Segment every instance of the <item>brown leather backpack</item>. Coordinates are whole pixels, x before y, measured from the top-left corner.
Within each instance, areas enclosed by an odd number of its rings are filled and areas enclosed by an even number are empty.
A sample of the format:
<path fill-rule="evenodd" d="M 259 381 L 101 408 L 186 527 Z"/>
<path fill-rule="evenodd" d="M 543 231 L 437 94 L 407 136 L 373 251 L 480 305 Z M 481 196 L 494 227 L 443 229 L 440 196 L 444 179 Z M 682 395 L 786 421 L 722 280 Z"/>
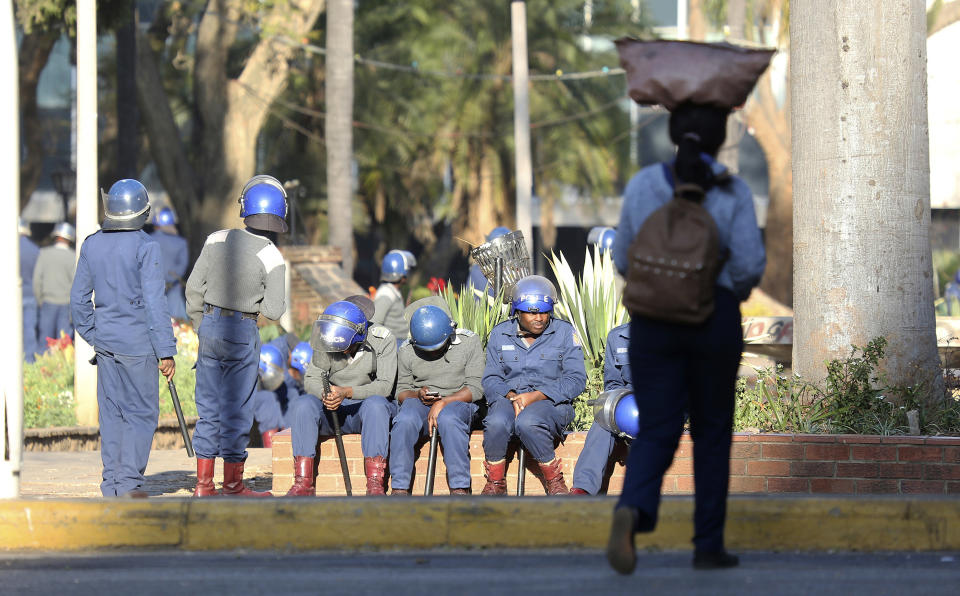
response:
<path fill-rule="evenodd" d="M 678 184 L 675 189 L 673 199 L 652 213 L 644 222 L 629 248 L 629 262 L 623 302 L 632 316 L 640 316 L 668 322 L 693 325 L 703 323 L 714 311 L 714 287 L 722 262 L 720 253 L 718 229 L 714 218 L 701 204 L 705 193 L 698 185 Z"/>

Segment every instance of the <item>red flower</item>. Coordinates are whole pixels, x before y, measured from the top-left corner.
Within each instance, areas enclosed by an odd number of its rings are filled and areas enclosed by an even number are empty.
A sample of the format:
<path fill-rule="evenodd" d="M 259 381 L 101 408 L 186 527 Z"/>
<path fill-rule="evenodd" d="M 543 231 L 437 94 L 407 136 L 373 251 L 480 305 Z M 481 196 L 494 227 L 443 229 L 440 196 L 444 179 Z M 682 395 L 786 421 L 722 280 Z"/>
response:
<path fill-rule="evenodd" d="M 435 277 L 431 277 L 426 287 L 434 293 L 438 294 L 444 290 L 446 286 L 446 280 Z"/>

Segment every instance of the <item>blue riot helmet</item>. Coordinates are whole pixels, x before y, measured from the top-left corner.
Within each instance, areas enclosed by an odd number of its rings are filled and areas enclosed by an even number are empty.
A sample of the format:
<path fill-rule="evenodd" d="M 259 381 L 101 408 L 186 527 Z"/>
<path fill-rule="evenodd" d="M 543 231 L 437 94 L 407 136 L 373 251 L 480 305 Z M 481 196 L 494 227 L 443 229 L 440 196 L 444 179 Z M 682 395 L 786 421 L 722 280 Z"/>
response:
<path fill-rule="evenodd" d="M 62 238 L 70 243 L 74 243 L 76 240 L 76 233 L 74 227 L 70 224 L 66 222 L 60 222 L 55 225 L 51 236 Z"/>
<path fill-rule="evenodd" d="M 489 242 L 497 238 L 505 235 L 510 233 L 509 229 L 503 226 L 498 226 L 492 230 L 486 237 L 486 241 Z"/>
<path fill-rule="evenodd" d="M 417 309 L 410 318 L 410 341 L 415 348 L 425 351 L 435 351 L 444 347 L 456 331 L 456 325 L 442 309 L 436 306 L 426 305 Z"/>
<path fill-rule="evenodd" d="M 168 207 L 160 208 L 155 215 L 152 222 L 156 226 L 172 226 L 176 224 L 176 217 L 172 209 Z"/>
<path fill-rule="evenodd" d="M 298 371 L 302 374 L 305 374 L 307 364 L 311 362 L 313 350 L 308 342 L 299 342 L 291 352 L 290 359 L 290 366 Z"/>
<path fill-rule="evenodd" d="M 510 290 L 512 310 L 530 313 L 548 313 L 553 311 L 554 306 L 557 302 L 557 292 L 552 283 L 544 277 L 537 275 L 529 275 L 518 280 Z"/>
<path fill-rule="evenodd" d="M 269 391 L 275 391 L 283 383 L 285 366 L 282 355 L 279 349 L 272 345 L 268 344 L 261 345 L 259 365 L 259 375 L 262 387 Z"/>
<path fill-rule="evenodd" d="M 285 233 L 288 229 L 285 219 L 287 212 L 287 194 L 281 182 L 272 176 L 261 174 L 253 177 L 246 183 L 242 190 L 238 201 L 241 206 L 240 215 L 248 227 L 260 230 Z"/>
<path fill-rule="evenodd" d="M 616 389 L 602 392 L 595 401 L 593 405 L 595 422 L 619 438 L 636 438 L 639 433 L 639 411 L 635 397 L 631 389 Z"/>
<path fill-rule="evenodd" d="M 381 280 L 388 282 L 396 282 L 408 275 L 417 264 L 415 257 L 410 252 L 401 250 L 390 250 L 384 257 L 381 266 Z"/>
<path fill-rule="evenodd" d="M 148 219 L 150 208 L 149 199 L 146 189 L 139 181 L 132 179 L 121 179 L 113 184 L 109 191 L 105 193 L 101 190 L 101 196 L 104 204 L 105 218 L 101 225 L 104 230 L 140 230 Z"/>
<path fill-rule="evenodd" d="M 326 308 L 314 324 L 310 343 L 313 349 L 325 352 L 344 352 L 352 346 L 363 342 L 366 338 L 367 326 L 367 319 L 361 309 L 354 304 L 345 300 L 336 302 Z"/>
<path fill-rule="evenodd" d="M 589 231 L 587 241 L 600 247 L 601 253 L 609 250 L 612 248 L 615 238 L 616 232 L 614 228 L 603 226 L 598 226 L 593 228 Z"/>

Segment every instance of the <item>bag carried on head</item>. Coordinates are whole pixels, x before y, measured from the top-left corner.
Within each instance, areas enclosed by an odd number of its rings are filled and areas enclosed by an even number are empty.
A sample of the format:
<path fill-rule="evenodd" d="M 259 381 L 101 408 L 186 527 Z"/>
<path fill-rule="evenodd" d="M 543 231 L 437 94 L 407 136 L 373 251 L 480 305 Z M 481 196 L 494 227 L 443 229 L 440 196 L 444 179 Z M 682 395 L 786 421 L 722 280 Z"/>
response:
<path fill-rule="evenodd" d="M 705 193 L 699 186 L 690 184 L 677 184 L 672 199 L 652 213 L 644 222 L 629 248 L 629 261 L 623 303 L 632 316 L 639 316 L 668 322 L 693 325 L 702 323 L 713 313 L 715 284 L 722 264 L 717 225 L 712 215 L 701 205 Z"/>

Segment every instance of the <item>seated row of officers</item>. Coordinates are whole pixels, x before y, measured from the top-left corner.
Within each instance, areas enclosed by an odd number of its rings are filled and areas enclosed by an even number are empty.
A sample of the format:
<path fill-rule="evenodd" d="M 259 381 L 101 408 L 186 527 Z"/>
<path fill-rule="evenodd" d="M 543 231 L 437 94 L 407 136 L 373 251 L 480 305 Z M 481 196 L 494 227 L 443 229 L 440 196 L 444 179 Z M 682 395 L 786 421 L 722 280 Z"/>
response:
<path fill-rule="evenodd" d="M 516 283 L 510 303 L 513 316 L 492 329 L 485 352 L 479 335 L 457 327 L 444 300 L 433 295 L 413 303 L 404 310 L 409 337 L 400 342 L 387 327 L 374 323 L 374 303 L 365 296 L 353 296 L 327 306 L 315 324 L 310 342 L 301 342 L 290 333 L 261 347 L 260 389 L 254 396 L 254 412 L 266 446 L 271 444 L 271 436 L 281 428 L 291 428 L 295 481 L 286 496 L 315 496 L 315 462 L 319 437 L 334 435 L 331 416 L 337 416 L 343 434 L 360 433 L 367 495 L 386 494 L 388 459 L 391 495 L 410 495 L 417 447 L 437 429 L 442 447 L 451 495 L 472 494 L 468 440 L 473 429 L 482 428 L 486 483 L 482 495 L 505 495 L 508 445 L 516 438 L 539 468 L 548 494 L 597 494 L 617 437 L 596 423 L 592 426 L 574 472 L 573 487 L 569 492 L 555 450 L 574 417 L 573 399 L 584 391 L 587 379 L 582 351 L 573 325 L 552 316 L 558 295 L 550 280 L 533 274 Z M 628 354 L 629 325 L 620 325 L 608 334 L 604 372 L 604 390 L 631 389 Z"/>

